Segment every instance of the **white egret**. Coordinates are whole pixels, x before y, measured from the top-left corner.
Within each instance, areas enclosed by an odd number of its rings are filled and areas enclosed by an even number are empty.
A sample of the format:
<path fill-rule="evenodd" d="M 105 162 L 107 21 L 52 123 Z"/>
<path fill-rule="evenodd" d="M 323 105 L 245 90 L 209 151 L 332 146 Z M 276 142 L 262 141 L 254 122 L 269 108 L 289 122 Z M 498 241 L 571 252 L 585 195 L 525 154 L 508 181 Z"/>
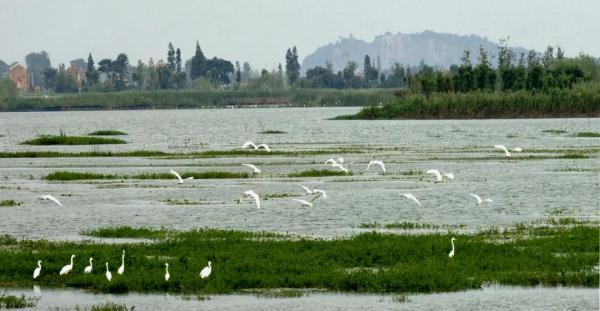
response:
<path fill-rule="evenodd" d="M 303 206 L 313 207 L 313 203 L 302 199 L 291 199 L 294 201 L 301 203 L 302 207 Z"/>
<path fill-rule="evenodd" d="M 255 144 L 251 141 L 249 141 L 245 142 L 242 146 L 242 149 L 245 149 L 251 146 L 255 151 L 257 149 L 257 145 Z"/>
<path fill-rule="evenodd" d="M 441 174 L 445 177 L 451 180 L 454 180 L 455 178 L 454 174 L 452 173 L 444 173 L 446 174 Z"/>
<path fill-rule="evenodd" d="M 169 264 L 167 263 L 165 263 L 165 272 L 166 270 L 164 277 L 165 281 L 167 281 L 168 282 L 170 278 L 169 270 L 168 270 L 169 268 Z"/>
<path fill-rule="evenodd" d="M 511 157 L 512 156 L 510 152 L 509 151 L 506 146 L 502 145 L 494 145 L 494 148 L 499 149 L 505 152 L 505 156 L 507 157 Z M 522 152 L 522 148 L 518 147 L 516 147 L 511 150 L 511 151 L 518 152 Z"/>
<path fill-rule="evenodd" d="M 125 250 L 123 250 L 122 253 L 122 263 L 120 267 L 118 268 L 117 273 L 120 275 L 122 275 L 124 272 L 125 267 L 124 264 Z"/>
<path fill-rule="evenodd" d="M 318 197 L 323 196 L 324 199 L 327 199 L 327 195 L 325 191 L 321 189 L 316 188 L 316 187 L 311 189 L 303 185 L 299 184 L 299 186 L 303 188 L 306 196 L 311 195 L 316 195 L 313 199 L 313 200 L 317 198 Z"/>
<path fill-rule="evenodd" d="M 449 258 L 452 258 L 454 256 L 455 252 L 455 248 L 454 241 L 457 240 L 453 237 L 454 238 L 451 238 L 452 249 L 450 253 L 448 254 Z"/>
<path fill-rule="evenodd" d="M 484 199 L 483 199 L 479 196 L 475 194 L 471 193 L 468 194 L 477 200 L 477 205 L 484 203 L 482 202 L 487 202 L 492 203 L 493 201 L 493 200 L 488 198 Z"/>
<path fill-rule="evenodd" d="M 262 172 L 262 170 L 254 165 L 252 164 L 241 164 L 244 166 L 248 167 L 253 170 L 254 173 L 257 174 L 261 174 Z"/>
<path fill-rule="evenodd" d="M 326 162 L 325 160 L 325 164 L 330 164 L 332 165 L 338 163 L 335 159 L 332 158 L 328 159 Z"/>
<path fill-rule="evenodd" d="M 347 174 L 349 173 L 348 166 L 348 165 L 345 166 L 340 163 L 335 163 L 330 166 L 335 167 L 339 168 L 339 169 Z"/>
<path fill-rule="evenodd" d="M 325 191 L 321 189 L 314 188 L 312 189 L 313 193 L 313 194 L 317 194 L 318 195 L 317 197 L 322 195 L 323 197 L 323 199 L 327 199 L 327 195 Z"/>
<path fill-rule="evenodd" d="M 442 175 L 439 170 L 435 169 L 430 169 L 426 171 L 426 173 L 431 174 L 433 174 L 436 178 L 435 182 L 442 182 L 444 177 L 445 177 L 452 180 L 454 179 L 454 174 L 450 173 L 446 173 Z"/>
<path fill-rule="evenodd" d="M 259 144 L 255 149 L 257 150 L 262 148 L 266 150 L 267 152 L 271 152 L 271 150 L 269 146 L 267 144 L 263 143 L 261 144 Z"/>
<path fill-rule="evenodd" d="M 41 265 L 42 261 L 40 260 L 38 260 L 37 264 L 37 268 L 34 269 L 33 275 L 33 279 L 35 279 L 40 276 L 41 270 Z"/>
<path fill-rule="evenodd" d="M 60 270 L 59 275 L 65 275 L 69 273 L 73 268 L 73 260 L 76 256 L 74 254 L 71 256 L 70 263 L 71 264 L 66 265 Z"/>
<path fill-rule="evenodd" d="M 304 192 L 305 190 L 305 195 L 308 195 L 313 194 L 313 190 L 303 185 L 299 184 L 300 187 L 303 188 Z"/>
<path fill-rule="evenodd" d="M 108 281 L 110 282 L 112 279 L 112 274 L 109 270 L 108 262 L 106 262 L 106 271 L 105 275 Z"/>
<path fill-rule="evenodd" d="M 88 274 L 92 272 L 93 267 L 92 260 L 93 262 L 93 258 L 91 256 L 89 259 L 89 265 L 85 267 L 84 272 L 84 274 Z"/>
<path fill-rule="evenodd" d="M 202 279 L 207 278 L 211 273 L 212 269 L 211 265 L 211 261 L 208 261 L 208 266 L 204 267 L 199 274 Z"/>
<path fill-rule="evenodd" d="M 183 184 L 185 180 L 190 180 L 194 179 L 194 177 L 190 177 L 183 179 L 180 175 L 180 174 L 173 170 L 170 170 L 170 173 L 175 176 L 178 180 L 179 185 L 180 184 Z"/>
<path fill-rule="evenodd" d="M 385 173 L 386 173 L 385 165 L 384 165 L 383 161 L 377 160 L 373 160 L 368 163 L 367 170 L 367 172 L 372 165 L 376 165 L 380 166 L 384 174 Z"/>
<path fill-rule="evenodd" d="M 243 197 L 247 197 L 248 196 L 254 198 L 254 199 L 256 203 L 257 208 L 259 209 L 261 208 L 260 197 L 257 193 L 252 190 L 248 190 L 243 193 Z"/>
<path fill-rule="evenodd" d="M 404 193 L 403 195 L 402 193 L 402 196 L 408 199 L 410 199 L 414 201 L 417 205 L 421 206 L 421 204 L 419 200 L 412 194 L 408 193 Z"/>
<path fill-rule="evenodd" d="M 43 200 L 49 200 L 54 202 L 60 206 L 63 206 L 63 204 L 57 199 L 53 196 L 51 195 L 42 195 L 38 197 L 40 198 L 38 199 Z"/>

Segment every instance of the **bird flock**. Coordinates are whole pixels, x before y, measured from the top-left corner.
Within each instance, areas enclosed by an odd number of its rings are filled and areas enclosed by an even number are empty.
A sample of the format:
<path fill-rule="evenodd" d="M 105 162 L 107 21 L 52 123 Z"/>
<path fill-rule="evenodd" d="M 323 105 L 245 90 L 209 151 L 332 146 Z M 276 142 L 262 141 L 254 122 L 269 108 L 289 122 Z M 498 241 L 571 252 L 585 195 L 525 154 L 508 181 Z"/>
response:
<path fill-rule="evenodd" d="M 312 208 L 316 200 L 320 198 L 327 199 L 327 194 L 325 190 L 314 187 L 310 188 L 300 184 L 299 185 L 304 191 L 306 199 L 299 199 L 293 198 L 292 200 L 304 206 Z M 349 175 L 351 163 L 345 164 L 343 156 L 336 159 L 331 158 L 323 163 L 337 169 Z M 425 172 L 434 176 L 434 183 L 439 183 L 448 180 L 455 180 L 454 174 L 449 172 L 441 172 L 437 169 L 430 169 Z M 248 190 L 242 193 L 242 198 L 249 198 L 253 200 L 257 208 L 261 210 L 261 199 L 259 194 L 253 190 Z M 271 152 L 271 148 L 267 144 L 263 143 L 256 145 L 253 141 L 248 141 L 242 145 L 242 149 L 247 149 L 256 150 L 263 149 L 267 152 Z M 384 162 L 380 160 L 372 160 L 367 163 L 366 173 L 373 167 L 378 166 L 383 174 L 387 173 Z M 74 268 L 74 259 L 76 255 L 71 255 L 69 264 L 63 266 L 59 273 L 60 276 L 67 276 Z M 504 151 L 506 157 L 513 157 L 510 151 L 517 152 L 522 152 L 522 148 L 518 147 L 513 148 L 509 151 L 505 145 L 494 145 L 494 148 Z M 212 263 L 208 260 L 208 264 L 200 271 L 199 275 L 201 279 L 207 278 L 211 275 L 212 269 Z M 477 205 L 494 202 L 489 198 L 482 198 L 478 195 L 473 193 L 468 194 L 475 199 Z M 267 163 L 263 164 L 260 168 L 252 164 L 244 163 L 242 165 L 251 169 L 253 173 L 258 175 L 262 174 L 262 169 Z M 39 200 L 46 200 L 51 201 L 62 207 L 64 205 L 52 195 L 47 194 L 39 196 Z M 33 280 L 37 279 L 41 276 L 42 270 L 42 260 L 38 260 L 37 265 L 33 272 Z M 180 185 L 186 181 L 195 179 L 194 177 L 182 178 L 180 174 L 172 169 L 170 172 L 175 177 Z M 117 275 L 123 275 L 125 270 L 125 250 L 122 250 L 121 263 L 117 270 Z M 401 193 L 402 198 L 411 200 L 419 206 L 422 206 L 421 202 L 411 193 Z M 83 274 L 93 274 L 93 258 L 89 257 L 89 265 L 84 268 Z M 455 244 L 456 238 L 451 237 L 451 250 L 448 254 L 448 258 L 453 258 L 455 254 Z M 106 269 L 105 274 L 106 279 L 111 282 L 113 277 L 109 267 L 109 263 L 105 262 Z M 169 263 L 164 263 L 165 269 L 164 279 L 167 283 L 171 276 L 169 272 Z"/>

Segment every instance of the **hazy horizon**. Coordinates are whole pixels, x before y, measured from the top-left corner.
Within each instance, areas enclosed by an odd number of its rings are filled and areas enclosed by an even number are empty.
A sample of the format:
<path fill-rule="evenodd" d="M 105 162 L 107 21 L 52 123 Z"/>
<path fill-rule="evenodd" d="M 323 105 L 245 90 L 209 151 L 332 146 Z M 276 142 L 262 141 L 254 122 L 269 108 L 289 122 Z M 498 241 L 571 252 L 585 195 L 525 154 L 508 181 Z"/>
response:
<path fill-rule="evenodd" d="M 548 45 L 561 45 L 569 57 L 584 52 L 596 57 L 600 56 L 600 41 L 594 40 L 600 30 L 600 21 L 595 12 L 600 12 L 600 1 L 575 1 L 578 5 L 555 0 L 549 1 L 534 0 L 523 3 L 513 0 L 494 3 L 470 0 L 421 2 L 412 0 L 398 1 L 380 0 L 367 3 L 360 1 L 270 1 L 266 0 L 252 1 L 234 0 L 216 3 L 205 1 L 179 0 L 176 7 L 167 7 L 160 1 L 84 1 L 65 0 L 48 2 L 37 0 L 7 0 L 2 3 L 0 13 L 0 35 L 5 48 L 0 50 L 0 60 L 10 63 L 16 61 L 23 62 L 26 54 L 43 50 L 48 52 L 53 66 L 78 58 L 85 58 L 91 52 L 96 62 L 103 58 L 114 58 L 118 53 L 125 52 L 133 65 L 140 59 L 146 63 L 151 56 L 155 61 L 166 58 L 167 46 L 169 42 L 180 48 L 184 59 L 189 59 L 193 54 L 197 39 L 207 57 L 217 56 L 233 61 L 248 62 L 256 69 L 263 68 L 272 69 L 284 61 L 285 50 L 289 47 L 296 45 L 301 59 L 319 47 L 349 36 L 369 42 L 376 36 L 387 32 L 415 33 L 427 30 L 462 35 L 477 35 L 495 42 L 502 37 L 510 36 L 510 45 L 542 50 Z"/>

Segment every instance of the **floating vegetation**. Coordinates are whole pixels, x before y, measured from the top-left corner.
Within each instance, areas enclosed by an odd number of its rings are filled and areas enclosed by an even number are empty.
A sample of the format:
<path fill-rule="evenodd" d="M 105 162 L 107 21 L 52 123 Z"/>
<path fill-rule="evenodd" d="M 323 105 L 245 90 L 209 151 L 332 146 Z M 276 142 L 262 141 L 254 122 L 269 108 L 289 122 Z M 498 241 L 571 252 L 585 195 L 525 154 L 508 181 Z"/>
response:
<path fill-rule="evenodd" d="M 542 132 L 546 133 L 559 134 L 563 134 L 568 132 L 566 130 L 554 129 L 548 129 L 546 130 L 542 130 Z"/>
<path fill-rule="evenodd" d="M 4 294 L 0 294 L 0 309 L 18 309 L 35 307 L 39 299 L 35 297 L 27 297 L 23 294 L 20 296 L 10 295 L 6 293 L 2 293 Z"/>
<path fill-rule="evenodd" d="M 98 136 L 110 136 L 125 135 L 129 135 L 126 133 L 121 131 L 115 130 L 99 130 L 87 134 L 87 135 Z"/>
<path fill-rule="evenodd" d="M 10 207 L 19 206 L 23 203 L 22 202 L 10 199 L 6 200 L 4 200 L 0 201 L 0 207 Z"/>
<path fill-rule="evenodd" d="M 405 222 L 400 223 L 400 222 L 385 224 L 381 224 L 376 222 L 374 223 L 363 223 L 359 225 L 359 228 L 368 229 L 377 229 L 381 228 L 390 229 L 406 229 L 410 230 L 417 229 L 439 229 L 445 226 L 440 225 L 428 224 Z"/>
<path fill-rule="evenodd" d="M 279 130 L 274 130 L 268 129 L 270 130 L 265 130 L 258 133 L 263 134 L 282 134 L 286 133 L 286 132 Z"/>
<path fill-rule="evenodd" d="M 126 304 L 118 304 L 110 302 L 94 305 L 89 308 L 85 308 L 77 306 L 75 307 L 75 311 L 131 311 L 135 310 L 135 307 L 131 307 L 131 309 L 128 308 Z"/>
<path fill-rule="evenodd" d="M 322 170 L 312 169 L 310 170 L 309 170 L 298 172 L 289 173 L 287 176 L 291 178 L 306 177 L 314 177 L 335 176 L 341 176 L 352 175 L 352 172 L 346 173 L 342 171 L 336 171 L 324 169 Z"/>
<path fill-rule="evenodd" d="M 567 154 L 560 155 L 555 157 L 555 158 L 562 159 L 585 159 L 589 158 L 589 156 L 585 154 L 581 153 L 565 153 Z"/>
<path fill-rule="evenodd" d="M 147 173 L 131 175 L 104 174 L 85 172 L 56 171 L 42 178 L 51 181 L 63 181 L 86 180 L 107 179 L 105 180 L 116 179 L 138 179 L 142 180 L 159 179 L 176 179 L 171 173 Z M 186 172 L 180 174 L 183 179 L 191 177 L 195 179 L 233 179 L 248 178 L 252 176 L 248 173 L 243 172 L 237 173 L 213 171 L 211 172 Z"/>
<path fill-rule="evenodd" d="M 89 145 L 112 144 L 124 144 L 127 142 L 121 139 L 111 138 L 95 137 L 81 136 L 62 136 L 64 135 L 57 136 L 43 135 L 45 136 L 40 136 L 33 139 L 22 142 L 21 144 L 30 145 Z"/>
<path fill-rule="evenodd" d="M 128 226 L 120 226 L 122 227 L 103 228 L 99 228 L 80 232 L 81 235 L 91 236 L 95 237 L 106 238 L 136 238 L 155 239 L 164 238 L 173 232 L 163 228 L 163 229 L 135 228 Z"/>
<path fill-rule="evenodd" d="M 255 295 L 260 298 L 297 298 L 302 297 L 306 295 L 306 291 L 302 290 L 294 289 L 274 289 L 272 290 L 259 290 L 255 291 Z"/>
<path fill-rule="evenodd" d="M 578 132 L 577 134 L 576 132 L 576 137 L 587 137 L 596 138 L 600 137 L 600 133 L 596 132 Z"/>

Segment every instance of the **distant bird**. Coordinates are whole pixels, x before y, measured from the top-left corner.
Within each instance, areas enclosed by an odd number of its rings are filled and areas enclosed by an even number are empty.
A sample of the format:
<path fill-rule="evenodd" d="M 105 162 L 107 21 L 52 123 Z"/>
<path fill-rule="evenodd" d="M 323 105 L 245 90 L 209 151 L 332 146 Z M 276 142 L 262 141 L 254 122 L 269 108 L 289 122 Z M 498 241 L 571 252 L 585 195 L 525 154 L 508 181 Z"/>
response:
<path fill-rule="evenodd" d="M 243 193 L 243 197 L 247 197 L 248 196 L 254 198 L 254 199 L 256 203 L 257 208 L 259 209 L 261 208 L 260 197 L 257 193 L 252 190 L 248 190 Z"/>
<path fill-rule="evenodd" d="M 244 166 L 251 168 L 255 174 L 261 174 L 262 172 L 262 170 L 254 165 L 252 164 L 241 164 Z"/>
<path fill-rule="evenodd" d="M 33 275 L 33 279 L 35 279 L 40 276 L 41 270 L 41 265 L 42 261 L 40 260 L 38 260 L 37 264 L 37 268 L 34 269 Z"/>
<path fill-rule="evenodd" d="M 404 193 L 403 195 L 402 193 L 402 196 L 408 199 L 410 199 L 414 201 L 417 205 L 421 206 L 421 204 L 419 200 L 412 194 L 408 193 Z"/>
<path fill-rule="evenodd" d="M 120 276 L 121 275 L 124 273 L 125 266 L 124 263 L 125 251 L 124 249 L 122 252 L 122 263 L 120 267 L 118 268 L 117 272 Z"/>
<path fill-rule="evenodd" d="M 331 158 L 326 161 L 325 164 L 333 164 L 331 165 L 338 163 L 343 164 L 344 162 L 344 158 L 342 157 L 340 157 L 336 159 Z"/>
<path fill-rule="evenodd" d="M 242 149 L 247 149 L 245 148 L 251 147 L 255 150 L 257 149 L 257 145 L 255 144 L 251 141 L 249 141 L 245 142 L 242 146 Z"/>
<path fill-rule="evenodd" d="M 71 264 L 66 265 L 60 270 L 59 275 L 65 275 L 69 273 L 73 268 L 73 260 L 76 256 L 74 254 L 71 256 L 70 263 Z"/>
<path fill-rule="evenodd" d="M 507 146 L 501 145 L 494 145 L 494 148 L 499 149 L 505 152 L 505 156 L 507 157 L 511 157 L 512 156 L 511 154 L 506 147 Z M 522 152 L 522 148 L 518 147 L 514 148 L 510 151 L 517 152 Z"/>
<path fill-rule="evenodd" d="M 53 196 L 51 195 L 42 195 L 38 197 L 40 198 L 38 199 L 43 200 L 49 200 L 54 202 L 60 206 L 63 206 L 63 204 L 57 199 Z"/>
<path fill-rule="evenodd" d="M 451 238 L 452 249 L 450 253 L 448 254 L 449 258 L 455 257 L 454 256 L 455 252 L 455 248 L 454 241 L 457 240 L 453 237 L 454 238 Z"/>
<path fill-rule="evenodd" d="M 441 174 L 439 170 L 435 169 L 430 169 L 426 171 L 426 173 L 431 174 L 433 174 L 436 178 L 435 182 L 442 182 L 444 177 L 451 180 L 455 179 L 454 174 L 450 173 Z"/>
<path fill-rule="evenodd" d="M 105 275 L 108 281 L 110 282 L 112 279 L 112 274 L 109 270 L 108 262 L 106 262 L 106 271 Z"/>
<path fill-rule="evenodd" d="M 183 179 L 180 175 L 180 174 L 173 170 L 170 170 L 170 173 L 175 176 L 178 180 L 179 185 L 180 184 L 183 184 L 185 180 L 190 180 L 194 179 L 194 177 L 190 177 Z"/>
<path fill-rule="evenodd" d="M 165 263 L 165 272 L 166 270 L 164 277 L 165 281 L 167 281 L 168 282 L 170 278 L 169 270 L 168 270 L 169 268 L 169 264 L 167 263 Z"/>
<path fill-rule="evenodd" d="M 385 165 L 384 165 L 383 161 L 377 160 L 373 160 L 368 163 L 367 170 L 368 171 L 372 165 L 376 165 L 380 166 L 384 174 L 385 173 L 386 173 Z"/>
<path fill-rule="evenodd" d="M 335 167 L 339 168 L 339 169 L 347 174 L 349 173 L 348 166 L 349 165 L 344 165 L 340 163 L 335 163 L 330 166 Z"/>
<path fill-rule="evenodd" d="M 90 257 L 89 260 L 89 265 L 85 267 L 84 272 L 84 274 L 88 274 L 92 272 L 93 267 L 92 260 L 93 262 L 93 258 Z"/>
<path fill-rule="evenodd" d="M 207 278 L 211 273 L 212 269 L 211 265 L 211 261 L 208 261 L 208 266 L 204 267 L 199 274 L 202 279 Z"/>
<path fill-rule="evenodd" d="M 316 197 L 323 196 L 323 199 L 327 199 L 327 194 L 324 190 L 315 188 L 313 188 L 312 191 L 315 196 L 316 194 Z"/>
<path fill-rule="evenodd" d="M 312 201 L 310 202 L 307 201 L 302 199 L 291 199 L 294 201 L 301 203 L 302 207 L 303 206 L 313 207 L 313 205 Z"/>
<path fill-rule="evenodd" d="M 475 194 L 471 193 L 468 194 L 477 200 L 477 205 L 479 205 L 483 203 L 483 202 L 487 202 L 492 203 L 493 201 L 493 200 L 488 198 L 484 199 L 483 199 L 479 196 Z"/>
<path fill-rule="evenodd" d="M 268 152 L 271 152 L 271 150 L 269 146 L 267 144 L 263 143 L 261 144 L 259 144 L 256 148 L 256 150 L 263 148 L 264 149 Z"/>

